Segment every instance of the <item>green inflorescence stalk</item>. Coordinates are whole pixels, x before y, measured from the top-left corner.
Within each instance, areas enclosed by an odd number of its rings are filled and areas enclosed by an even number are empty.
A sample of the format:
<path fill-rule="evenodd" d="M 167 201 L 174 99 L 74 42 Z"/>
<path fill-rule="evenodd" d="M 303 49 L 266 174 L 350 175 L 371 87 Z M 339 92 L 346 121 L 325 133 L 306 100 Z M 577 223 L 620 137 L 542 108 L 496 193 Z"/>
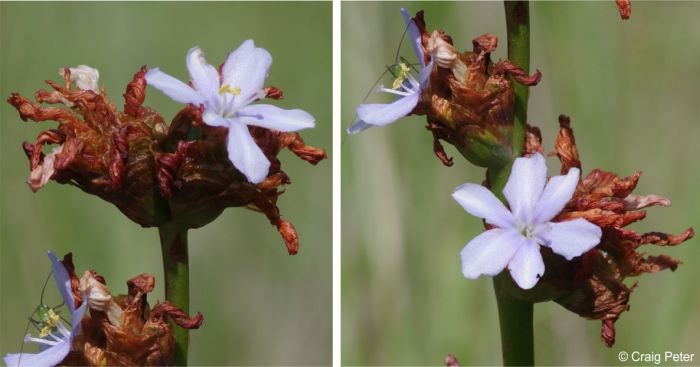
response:
<path fill-rule="evenodd" d="M 180 308 L 187 314 L 189 314 L 189 266 L 188 253 L 187 230 L 180 227 L 174 224 L 167 224 L 159 227 L 159 231 L 163 261 L 163 266 L 165 281 L 165 298 L 173 305 Z M 170 324 L 174 332 L 175 346 L 175 351 L 174 362 L 176 366 L 186 366 L 189 341 L 189 330 L 178 326 L 172 322 Z"/>
<path fill-rule="evenodd" d="M 504 283 L 501 278 L 510 276 L 506 271 L 493 279 L 494 289 L 498 306 L 503 362 L 504 366 L 530 366 L 534 364 L 533 304 L 514 299 L 503 292 L 500 285 Z M 513 63 L 529 73 L 530 45 L 529 20 L 529 5 L 527 1 L 504 1 L 507 32 L 508 59 Z M 529 87 L 514 82 L 515 96 L 515 106 L 512 144 L 513 148 L 513 158 L 520 156 L 524 147 L 527 117 L 527 108 L 529 93 Z M 502 190 L 508 178 L 512 164 L 501 167 L 491 167 L 488 173 L 492 191 L 503 201 Z"/>

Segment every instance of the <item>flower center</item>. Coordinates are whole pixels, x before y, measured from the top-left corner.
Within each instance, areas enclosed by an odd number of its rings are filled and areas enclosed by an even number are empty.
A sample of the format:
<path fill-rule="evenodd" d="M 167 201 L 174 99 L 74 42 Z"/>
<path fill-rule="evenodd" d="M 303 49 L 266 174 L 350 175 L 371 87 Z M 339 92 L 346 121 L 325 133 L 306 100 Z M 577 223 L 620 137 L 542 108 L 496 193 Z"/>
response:
<path fill-rule="evenodd" d="M 530 239 L 534 239 L 536 235 L 536 226 L 535 226 L 527 224 L 519 227 L 519 231 L 525 238 Z"/>
<path fill-rule="evenodd" d="M 264 90 L 262 89 L 249 96 L 244 96 L 240 87 L 233 87 L 229 84 L 220 85 L 218 92 L 219 96 L 209 101 L 210 107 L 220 115 L 225 118 L 235 117 L 242 108 L 257 100 L 265 98 L 266 94 Z"/>

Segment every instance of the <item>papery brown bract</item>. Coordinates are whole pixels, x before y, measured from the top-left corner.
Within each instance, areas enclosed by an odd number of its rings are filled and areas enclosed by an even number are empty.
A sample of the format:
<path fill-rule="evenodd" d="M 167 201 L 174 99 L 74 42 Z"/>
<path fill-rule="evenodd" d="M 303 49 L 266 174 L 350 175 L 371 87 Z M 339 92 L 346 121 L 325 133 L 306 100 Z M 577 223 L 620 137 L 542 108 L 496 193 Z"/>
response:
<path fill-rule="evenodd" d="M 18 110 L 23 120 L 43 121 L 58 120 L 58 128 L 42 132 L 34 144 L 26 142 L 22 145 L 30 161 L 30 188 L 36 192 L 50 180 L 74 185 L 115 205 L 130 219 L 146 228 L 172 223 L 184 228 L 198 228 L 214 220 L 228 207 L 246 207 L 263 212 L 280 233 L 290 254 L 298 252 L 298 237 L 291 223 L 282 220 L 276 202 L 282 186 L 291 183 L 276 155 L 286 147 L 301 158 L 315 165 L 327 156 L 323 150 L 307 146 L 298 133 L 285 133 L 257 127 L 250 127 L 251 134 L 271 163 L 268 177 L 258 185 L 251 183 L 230 162 L 227 151 L 227 128 L 211 127 L 202 122 L 202 108 L 189 105 L 182 109 L 168 127 L 159 113 L 145 106 L 145 65 L 136 73 L 126 89 L 123 113 L 106 96 L 104 89 L 99 93 L 88 90 L 71 90 L 70 69 L 64 69 L 64 86 L 47 80 L 53 91 L 38 90 L 35 103 L 14 92 L 7 100 Z M 274 86 L 265 88 L 268 98 L 281 99 L 283 92 Z M 48 144 L 59 144 L 51 153 L 44 154 L 42 148 Z M 68 108 L 42 107 L 41 103 L 63 104 Z"/>
<path fill-rule="evenodd" d="M 642 245 L 675 246 L 693 237 L 694 231 L 691 227 L 676 236 L 660 232 L 640 233 L 625 227 L 632 223 L 644 219 L 646 212 L 642 209 L 653 206 L 670 206 L 670 199 L 655 195 L 638 196 L 632 193 L 641 177 L 640 171 L 626 178 L 598 169 L 593 169 L 580 181 L 572 198 L 565 208 L 553 221 L 556 222 L 582 218 L 602 228 L 601 241 L 596 247 L 571 261 L 566 260 L 545 247 L 542 250 L 546 271 L 536 287 L 528 291 L 522 291 L 513 284 L 509 277 L 499 277 L 508 293 L 517 298 L 533 302 L 552 300 L 583 317 L 602 321 L 601 338 L 609 348 L 615 343 L 615 322 L 629 307 L 631 291 L 637 286 L 636 282 L 629 286 L 624 282 L 626 278 L 668 269 L 674 271 L 681 262 L 666 255 L 648 256 L 638 250 Z M 566 173 L 571 168 L 582 168 L 569 118 L 562 115 L 559 120 L 560 130 L 555 147 L 562 166 L 561 172 Z"/>
<path fill-rule="evenodd" d="M 488 34 L 473 39 L 473 52 L 458 53 L 454 50 L 452 38 L 441 30 L 428 33 L 421 10 L 413 19 L 420 31 L 422 44 L 427 63 L 431 57 L 429 52 L 438 50 L 437 60 L 433 60 L 436 64 L 430 76 L 429 84 L 422 92 L 420 100 L 413 113 L 427 116 L 427 128 L 432 132 L 434 140 L 434 150 L 438 158 L 446 165 L 450 166 L 453 160 L 445 154 L 440 139 L 454 145 L 467 160 L 480 167 L 500 167 L 510 162 L 512 158 L 512 136 L 515 96 L 512 83 L 517 82 L 527 85 L 536 85 L 542 77 L 538 70 L 532 77 L 506 59 L 495 64 L 490 60 L 490 54 L 496 49 L 498 41 L 496 36 Z"/>
<path fill-rule="evenodd" d="M 626 20 L 630 18 L 631 14 L 631 0 L 616 0 L 616 4 L 618 8 L 622 20 Z"/>
<path fill-rule="evenodd" d="M 114 301 L 121 310 L 120 319 L 112 322 L 105 312 L 92 308 L 82 321 L 80 333 L 73 340 L 70 352 L 60 365 L 75 366 L 155 366 L 172 365 L 174 360 L 174 340 L 172 327 L 168 322 L 169 318 L 179 327 L 195 329 L 202 325 L 203 317 L 199 313 L 192 319 L 178 308 L 166 302 L 158 303 L 152 308 L 148 307 L 147 296 L 155 287 L 155 278 L 149 274 L 142 274 L 127 281 L 128 294 L 114 297 Z M 69 253 L 63 261 L 72 279 L 76 278 Z M 95 278 L 106 286 L 104 278 L 91 271 L 85 274 L 93 274 Z M 77 286 L 73 286 L 73 293 L 79 293 Z"/>

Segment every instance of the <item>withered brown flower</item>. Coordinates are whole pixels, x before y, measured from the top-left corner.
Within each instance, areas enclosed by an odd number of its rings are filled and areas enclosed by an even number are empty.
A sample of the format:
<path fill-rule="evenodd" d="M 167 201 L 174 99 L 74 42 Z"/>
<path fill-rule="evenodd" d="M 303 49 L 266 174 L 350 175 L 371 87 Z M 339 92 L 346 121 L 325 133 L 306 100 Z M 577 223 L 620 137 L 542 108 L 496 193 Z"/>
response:
<path fill-rule="evenodd" d="M 178 113 L 168 126 L 160 113 L 143 105 L 146 85 L 144 65 L 136 74 L 126 88 L 124 111 L 119 111 L 103 89 L 97 93 L 91 90 L 71 89 L 70 68 L 64 70 L 64 85 L 47 80 L 53 91 L 38 90 L 35 103 L 14 92 L 7 100 L 18 110 L 22 120 L 44 121 L 55 120 L 59 127 L 41 132 L 34 144 L 26 142 L 22 145 L 30 161 L 31 174 L 28 182 L 31 189 L 36 192 L 50 180 L 70 184 L 112 203 L 133 221 L 145 227 L 160 226 L 167 222 L 175 223 L 184 228 L 198 228 L 214 220 L 228 207 L 245 207 L 264 213 L 272 224 L 278 228 L 290 254 L 298 252 L 298 237 L 291 223 L 281 218 L 276 202 L 279 195 L 283 193 L 282 186 L 291 183 L 276 155 L 286 147 L 300 158 L 314 165 L 326 157 L 324 150 L 307 146 L 299 134 L 282 132 L 251 126 L 250 132 L 271 163 L 267 178 L 259 184 L 250 183 L 231 163 L 226 152 L 226 128 L 209 126 L 202 123 L 202 109 L 189 104 Z M 277 88 L 268 86 L 265 90 L 268 98 L 281 98 L 282 92 Z M 47 154 L 43 153 L 43 147 L 49 144 L 59 145 Z M 42 107 L 42 103 L 62 104 L 66 107 Z"/>
<path fill-rule="evenodd" d="M 643 245 L 648 244 L 659 246 L 676 246 L 693 237 L 695 231 L 690 227 L 677 236 L 661 232 L 639 233 L 626 227 L 631 223 L 644 219 L 646 215 L 644 208 L 655 206 L 670 206 L 670 199 L 655 195 L 638 195 L 632 194 L 641 176 L 641 172 L 636 172 L 631 176 L 623 178 L 613 173 L 594 168 L 579 183 L 571 200 L 554 221 L 566 221 L 581 217 L 602 228 L 601 242 L 594 248 L 569 262 L 545 247 L 542 252 L 547 270 L 536 287 L 525 293 L 509 283 L 509 277 L 501 277 L 504 287 L 512 296 L 534 302 L 552 300 L 583 317 L 602 320 L 601 338 L 609 348 L 615 343 L 615 322 L 623 312 L 629 309 L 630 294 L 637 284 L 627 285 L 624 279 L 647 273 L 653 273 L 666 269 L 675 270 L 681 262 L 667 255 L 647 256 L 638 249 Z M 562 164 L 561 173 L 566 172 L 573 167 L 582 168 L 569 118 L 563 115 L 559 117 L 560 131 L 555 144 L 555 153 Z"/>
<path fill-rule="evenodd" d="M 87 300 L 90 312 L 82 318 L 80 333 L 73 339 L 70 352 L 61 364 L 71 366 L 143 366 L 172 365 L 174 354 L 173 326 L 196 330 L 203 323 L 203 317 L 199 313 L 193 318 L 168 302 L 160 302 L 150 308 L 146 296 L 155 288 L 155 278 L 149 274 L 142 274 L 127 281 L 128 295 L 112 296 L 106 285 L 105 279 L 94 271 L 87 271 L 80 279 L 76 276 L 70 252 L 62 262 L 69 272 L 74 297 L 78 306 Z"/>

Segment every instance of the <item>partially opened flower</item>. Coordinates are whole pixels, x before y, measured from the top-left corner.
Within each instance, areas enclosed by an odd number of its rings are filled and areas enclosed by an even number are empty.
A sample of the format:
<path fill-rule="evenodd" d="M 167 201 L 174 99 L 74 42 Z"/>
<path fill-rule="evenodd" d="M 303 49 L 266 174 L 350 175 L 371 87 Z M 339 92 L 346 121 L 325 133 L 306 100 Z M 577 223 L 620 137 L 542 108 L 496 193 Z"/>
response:
<path fill-rule="evenodd" d="M 495 227 L 484 232 L 469 242 L 461 252 L 462 270 L 465 277 L 474 279 L 483 274 L 493 276 L 508 268 L 512 277 L 520 288 L 527 289 L 534 287 L 545 271 L 540 246 L 548 247 L 554 252 L 570 260 L 591 249 L 600 242 L 601 228 L 581 218 L 556 223 L 550 221 L 559 214 L 572 197 L 579 181 L 580 170 L 572 167 L 566 175 L 552 177 L 547 183 L 547 170 L 544 158 L 541 154 L 536 153 L 530 157 L 515 159 L 510 176 L 503 192 L 510 206 L 510 211 L 492 192 L 480 185 L 467 183 L 458 187 L 452 196 L 466 211 L 475 216 L 485 219 L 486 223 Z"/>
<path fill-rule="evenodd" d="M 314 126 L 314 117 L 301 109 L 287 110 L 270 105 L 252 103 L 264 98 L 267 94 L 264 88 L 264 82 L 273 59 L 267 50 L 256 47 L 252 40 L 247 40 L 237 49 L 229 55 L 221 70 L 221 77 L 215 67 L 207 63 L 200 48 L 194 47 L 188 53 L 186 60 L 192 83 L 192 87 L 155 68 L 148 71 L 145 78 L 148 83 L 161 91 L 177 102 L 204 106 L 203 120 L 207 125 L 228 128 L 228 155 L 233 165 L 245 175 L 251 183 L 261 183 L 268 175 L 270 162 L 253 138 L 248 128 L 249 125 L 287 132 L 296 131 Z"/>
<path fill-rule="evenodd" d="M 25 343 L 30 342 L 36 343 L 40 345 L 41 352 L 34 354 L 30 353 L 8 354 L 4 357 L 4 361 L 7 366 L 30 366 L 34 367 L 51 366 L 55 366 L 62 362 L 70 351 L 72 342 L 80 331 L 81 322 L 85 313 L 87 306 L 87 302 L 80 302 L 82 303 L 78 308 L 71 282 L 71 277 L 65 266 L 57 259 L 53 252 L 49 251 L 48 256 L 51 262 L 53 276 L 59 291 L 70 314 L 71 318 L 71 329 L 66 328 L 60 318 L 55 319 L 53 325 L 48 331 L 46 336 L 38 338 L 32 337 L 29 334 L 25 336 Z"/>
<path fill-rule="evenodd" d="M 391 89 L 381 86 L 377 90 L 399 96 L 394 102 L 387 104 L 361 104 L 357 109 L 358 120 L 346 130 L 350 134 L 354 134 L 373 126 L 384 126 L 410 114 L 418 104 L 422 90 L 427 87 L 433 66 L 432 60 L 426 65 L 425 57 L 421 39 L 421 34 L 416 24 L 406 9 L 402 8 L 401 12 L 406 24 L 408 37 L 420 64 L 420 71 L 417 79 L 412 75 L 410 66 L 403 63 L 399 65 L 400 69 Z"/>

